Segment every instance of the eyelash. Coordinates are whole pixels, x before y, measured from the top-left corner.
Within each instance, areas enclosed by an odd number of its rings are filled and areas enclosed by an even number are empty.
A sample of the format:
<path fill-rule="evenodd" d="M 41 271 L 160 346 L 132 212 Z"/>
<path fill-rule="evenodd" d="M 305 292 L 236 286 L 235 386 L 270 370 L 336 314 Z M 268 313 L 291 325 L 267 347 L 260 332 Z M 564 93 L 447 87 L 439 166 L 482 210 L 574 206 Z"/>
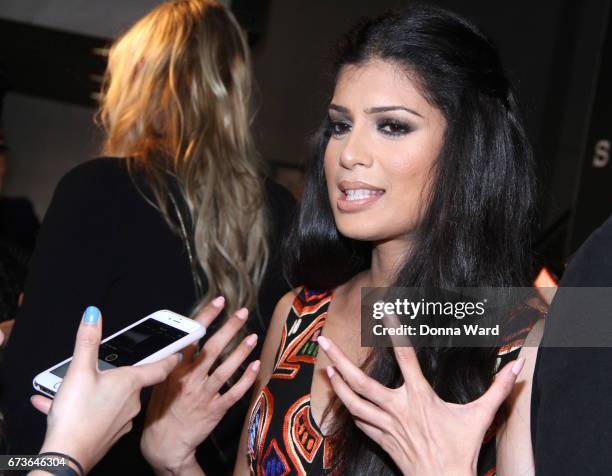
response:
<path fill-rule="evenodd" d="M 394 119 L 382 119 L 377 124 L 377 129 L 383 134 L 394 137 L 398 137 L 409 133 L 413 131 L 413 128 L 407 123 Z M 332 136 L 339 137 L 345 134 L 349 131 L 351 126 L 349 122 L 337 120 L 330 120 L 330 128 Z"/>
<path fill-rule="evenodd" d="M 404 135 L 409 133 L 413 130 L 411 126 L 404 122 L 394 119 L 382 119 L 377 125 L 378 130 L 382 133 L 387 135 L 396 137 Z M 390 128 L 390 130 L 384 130 L 384 128 Z"/>
<path fill-rule="evenodd" d="M 337 137 L 341 136 L 347 132 L 350 128 L 350 124 L 348 122 L 342 121 L 338 121 L 330 120 L 330 128 L 332 136 Z"/>

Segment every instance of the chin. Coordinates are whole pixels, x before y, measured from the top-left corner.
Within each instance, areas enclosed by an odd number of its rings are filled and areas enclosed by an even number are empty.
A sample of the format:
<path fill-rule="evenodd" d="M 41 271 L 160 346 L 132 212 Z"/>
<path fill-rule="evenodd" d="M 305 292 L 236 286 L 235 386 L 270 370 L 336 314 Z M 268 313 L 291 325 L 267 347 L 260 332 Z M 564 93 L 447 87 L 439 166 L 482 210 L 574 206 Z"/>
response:
<path fill-rule="evenodd" d="M 383 232 L 383 230 L 370 220 L 364 218 L 360 220 L 348 220 L 341 220 L 336 222 L 339 232 L 344 236 L 351 239 L 370 242 L 379 241 L 388 238 L 388 235 Z"/>

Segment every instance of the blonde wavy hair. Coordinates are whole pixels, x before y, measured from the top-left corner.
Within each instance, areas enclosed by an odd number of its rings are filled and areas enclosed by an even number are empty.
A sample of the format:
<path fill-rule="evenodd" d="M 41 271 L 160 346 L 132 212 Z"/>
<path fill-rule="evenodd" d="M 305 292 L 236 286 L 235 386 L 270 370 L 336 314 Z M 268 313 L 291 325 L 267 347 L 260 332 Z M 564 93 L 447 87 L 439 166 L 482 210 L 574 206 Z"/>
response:
<path fill-rule="evenodd" d="M 143 172 L 154 196 L 154 204 L 173 228 L 184 237 L 192 264 L 196 288 L 201 290 L 202 284 L 196 271 L 199 265 L 207 277 L 208 289 L 194 309 L 194 314 L 214 296 L 223 295 L 226 299 L 226 310 L 228 314 L 242 307 L 256 308 L 257 294 L 268 260 L 266 219 L 259 157 L 255 150 L 250 129 L 251 113 L 249 106 L 252 82 L 248 46 L 240 27 L 230 11 L 216 2 L 203 0 L 179 0 L 161 4 L 134 25 L 111 46 L 98 117 L 107 134 L 103 150 L 104 155 L 125 157 L 131 174 L 136 170 Z M 173 197 L 173 191 L 181 195 L 184 206 L 182 212 Z"/>

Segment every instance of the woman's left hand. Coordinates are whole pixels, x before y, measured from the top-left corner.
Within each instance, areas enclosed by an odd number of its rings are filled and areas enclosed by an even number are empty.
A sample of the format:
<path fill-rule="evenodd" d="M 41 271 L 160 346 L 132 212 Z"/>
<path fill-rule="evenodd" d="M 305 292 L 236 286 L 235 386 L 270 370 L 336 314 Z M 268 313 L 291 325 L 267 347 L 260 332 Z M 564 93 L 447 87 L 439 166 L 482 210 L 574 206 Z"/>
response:
<path fill-rule="evenodd" d="M 448 403 L 439 398 L 423 375 L 414 348 L 410 347 L 395 347 L 394 350 L 399 367 L 404 379 L 404 384 L 396 389 L 387 388 L 366 374 L 348 359 L 340 349 L 328 338 L 319 337 L 318 342 L 333 364 L 326 369 L 333 389 L 355 420 L 355 425 L 385 450 L 405 475 L 474 475 L 482 441 L 499 407 L 511 392 L 518 374 L 522 368 L 525 359 L 510 362 L 500 371 L 489 389 L 479 399 L 467 404 Z"/>

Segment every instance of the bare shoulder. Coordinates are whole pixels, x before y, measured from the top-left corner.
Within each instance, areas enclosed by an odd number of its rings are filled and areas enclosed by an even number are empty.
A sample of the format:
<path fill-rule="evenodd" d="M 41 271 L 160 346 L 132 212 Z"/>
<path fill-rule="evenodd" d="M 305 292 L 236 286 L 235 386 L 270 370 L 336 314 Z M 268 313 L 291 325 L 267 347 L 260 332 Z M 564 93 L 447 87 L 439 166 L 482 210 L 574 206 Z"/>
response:
<path fill-rule="evenodd" d="M 521 382 L 529 382 L 529 390 L 531 387 L 531 382 L 533 378 L 533 374 L 535 367 L 535 363 L 537 356 L 539 344 L 541 342 L 544 330 L 544 319 L 540 319 L 534 324 L 526 337 L 522 347 L 519 353 L 519 357 L 525 358 L 525 363 L 523 371 L 517 376 L 517 384 Z"/>
<path fill-rule="evenodd" d="M 266 385 L 273 371 L 274 359 L 281 340 L 283 328 L 292 305 L 296 297 L 301 291 L 301 287 L 292 290 L 288 292 L 280 299 L 276 305 L 268 328 L 261 355 L 261 368 L 256 386 L 259 390 Z"/>
<path fill-rule="evenodd" d="M 532 327 L 530 331 L 525 340 L 524 344 L 523 349 L 531 347 L 535 347 L 537 349 L 542 339 L 543 333 L 544 331 L 545 319 L 543 318 L 537 321 Z"/>
<path fill-rule="evenodd" d="M 274 310 L 272 318 L 271 323 L 279 324 L 279 323 L 283 324 L 286 320 L 287 316 L 292 305 L 296 298 L 302 290 L 302 286 L 291 290 L 282 296 L 281 298 L 277 303 Z"/>
<path fill-rule="evenodd" d="M 535 474 L 535 470 L 532 451 L 530 426 L 531 396 L 532 383 L 539 345 L 541 341 L 544 329 L 544 319 L 540 319 L 532 327 L 518 355 L 526 360 L 521 373 L 518 375 L 514 389 L 507 402 L 508 417 L 499 430 L 497 436 L 497 474 L 500 476 L 520 474 L 525 476 Z"/>
<path fill-rule="evenodd" d="M 249 419 L 255 405 L 260 395 L 264 388 L 268 383 L 274 370 L 275 359 L 280 343 L 284 326 L 292 305 L 295 299 L 301 291 L 301 288 L 296 288 L 286 293 L 277 303 L 272 316 L 266 335 L 260 359 L 261 363 L 260 370 L 255 383 L 251 400 L 241 433 L 238 454 L 234 471 L 234 476 L 241 476 L 250 474 L 248 469 L 247 452 L 247 436 Z"/>

